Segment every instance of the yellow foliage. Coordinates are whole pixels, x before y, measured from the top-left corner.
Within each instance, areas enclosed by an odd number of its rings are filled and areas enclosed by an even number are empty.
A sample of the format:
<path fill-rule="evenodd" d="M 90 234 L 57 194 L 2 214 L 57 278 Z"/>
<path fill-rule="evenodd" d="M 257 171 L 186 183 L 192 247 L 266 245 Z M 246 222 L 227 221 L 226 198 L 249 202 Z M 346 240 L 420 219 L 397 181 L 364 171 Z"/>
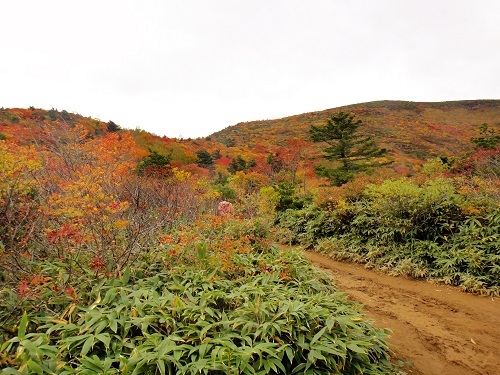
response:
<path fill-rule="evenodd" d="M 33 173 L 42 168 L 42 163 L 36 151 L 33 146 L 20 146 L 7 141 L 0 141 L 0 201 L 8 195 L 16 194 L 24 195 L 30 192 L 35 185 Z"/>
<path fill-rule="evenodd" d="M 218 199 L 221 197 L 221 193 L 214 188 L 210 181 L 204 178 L 200 178 L 202 179 L 197 180 L 195 186 L 197 191 L 202 192 L 200 194 L 203 199 L 213 200 Z"/>
<path fill-rule="evenodd" d="M 184 182 L 190 179 L 191 175 L 191 173 L 177 168 L 173 168 L 172 171 L 174 176 L 176 180 L 180 182 Z"/>
<path fill-rule="evenodd" d="M 129 225 L 130 221 L 126 220 L 118 219 L 113 224 L 113 228 L 118 229 L 123 229 L 127 227 Z"/>
<path fill-rule="evenodd" d="M 268 177 L 256 172 L 252 172 L 246 173 L 242 171 L 237 171 L 229 180 L 229 185 L 234 188 L 243 192 L 247 193 L 256 192 L 261 187 L 269 180 Z"/>
<path fill-rule="evenodd" d="M 430 177 L 437 176 L 435 175 L 440 175 L 447 170 L 448 170 L 447 166 L 444 164 L 440 158 L 432 158 L 434 159 L 430 159 L 422 166 L 421 173 L 422 173 Z"/>
<path fill-rule="evenodd" d="M 277 205 L 278 205 L 280 197 L 278 192 L 271 186 L 267 186 L 260 189 L 259 200 L 259 208 L 262 213 L 267 214 L 273 214 Z"/>

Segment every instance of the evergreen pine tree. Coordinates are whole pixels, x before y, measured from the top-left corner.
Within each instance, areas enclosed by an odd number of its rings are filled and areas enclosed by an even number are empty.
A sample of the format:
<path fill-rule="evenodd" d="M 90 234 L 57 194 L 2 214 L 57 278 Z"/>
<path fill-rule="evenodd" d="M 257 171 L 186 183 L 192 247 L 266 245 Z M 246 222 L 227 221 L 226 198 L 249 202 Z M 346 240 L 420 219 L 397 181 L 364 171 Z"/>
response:
<path fill-rule="evenodd" d="M 329 178 L 335 186 L 340 186 L 352 180 L 355 174 L 367 170 L 374 165 L 373 159 L 381 156 L 386 153 L 386 149 L 380 149 L 372 138 L 370 137 L 357 134 L 358 128 L 363 125 L 361 120 L 354 120 L 355 115 L 343 112 L 332 115 L 327 121 L 327 124 L 323 126 L 311 126 L 309 133 L 313 142 L 325 142 L 328 146 L 323 150 L 324 154 L 323 158 L 330 161 L 337 162 L 337 166 L 332 168 L 321 166 L 316 167 L 317 173 Z"/>

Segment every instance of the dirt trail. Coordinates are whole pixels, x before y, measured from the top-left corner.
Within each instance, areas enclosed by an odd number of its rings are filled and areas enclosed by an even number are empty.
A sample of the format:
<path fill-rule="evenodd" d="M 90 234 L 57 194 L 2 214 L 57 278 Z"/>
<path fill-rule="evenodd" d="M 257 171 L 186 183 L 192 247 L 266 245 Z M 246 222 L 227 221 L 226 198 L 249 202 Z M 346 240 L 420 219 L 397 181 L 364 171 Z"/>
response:
<path fill-rule="evenodd" d="M 337 262 L 316 253 L 306 252 L 306 256 L 316 265 L 329 271 L 334 277 L 339 288 L 355 300 L 364 304 L 367 317 L 375 319 L 375 326 L 392 328 L 393 333 L 389 343 L 397 359 L 413 362 L 414 366 L 405 368 L 406 373 L 428 375 L 440 374 L 465 375 L 500 375 L 500 298 L 482 297 L 464 293 L 456 288 L 398 277 L 393 277 L 368 270 L 359 265 Z"/>

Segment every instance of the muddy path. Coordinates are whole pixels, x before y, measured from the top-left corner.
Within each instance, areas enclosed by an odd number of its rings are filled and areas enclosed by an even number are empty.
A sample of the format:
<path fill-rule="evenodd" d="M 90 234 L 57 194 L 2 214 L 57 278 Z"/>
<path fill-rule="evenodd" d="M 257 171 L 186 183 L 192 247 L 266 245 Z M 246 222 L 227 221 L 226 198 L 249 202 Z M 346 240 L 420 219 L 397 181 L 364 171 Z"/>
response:
<path fill-rule="evenodd" d="M 456 288 L 398 277 L 394 277 L 368 270 L 359 265 L 337 262 L 313 252 L 305 252 L 306 256 L 318 267 L 326 270 L 332 274 L 339 289 L 348 294 L 350 299 L 360 302 L 365 306 L 366 315 L 375 320 L 375 326 L 393 329 L 393 334 L 389 341 L 394 357 L 403 361 L 413 361 L 413 366 L 404 368 L 408 374 L 432 375 L 436 374 L 471 375 L 487 375 L 500 374 L 500 298 L 482 297 L 464 293 Z"/>

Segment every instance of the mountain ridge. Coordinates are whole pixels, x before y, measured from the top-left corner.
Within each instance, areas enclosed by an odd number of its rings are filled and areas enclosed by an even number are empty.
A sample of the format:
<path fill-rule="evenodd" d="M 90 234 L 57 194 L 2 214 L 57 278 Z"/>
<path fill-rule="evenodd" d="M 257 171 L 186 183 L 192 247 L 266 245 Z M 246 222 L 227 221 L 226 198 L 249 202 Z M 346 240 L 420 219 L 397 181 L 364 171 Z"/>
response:
<path fill-rule="evenodd" d="M 240 156 L 247 160 L 256 160 L 264 169 L 268 155 L 278 153 L 282 155 L 289 153 L 300 143 L 300 157 L 309 169 L 321 155 L 322 145 L 312 143 L 307 133 L 311 125 L 323 125 L 332 114 L 341 111 L 353 112 L 364 124 L 359 130 L 362 134 L 372 136 L 382 147 L 387 149 L 393 162 L 392 168 L 411 172 L 428 159 L 439 156 L 459 157 L 475 149 L 470 138 L 478 135 L 480 125 L 486 123 L 500 133 L 500 99 L 477 99 L 470 100 L 431 102 L 421 102 L 385 100 L 360 103 L 294 115 L 277 119 L 248 121 L 229 126 L 204 138 L 184 139 L 161 137 L 139 129 L 132 130 L 120 129 L 131 133 L 140 148 L 172 155 L 172 162 L 177 166 L 197 164 L 197 152 L 203 150 L 224 156 L 218 161 L 227 167 L 230 160 Z M 92 118 L 53 109 L 45 110 L 31 107 L 27 109 L 0 109 L 0 136 L 13 138 L 31 142 L 49 129 L 65 126 L 72 128 L 78 127 L 87 132 L 87 137 L 100 137 L 111 131 L 117 131 L 121 128 L 111 121 L 107 123 Z"/>
<path fill-rule="evenodd" d="M 286 138 L 308 138 L 307 132 L 311 125 L 318 125 L 325 122 L 330 115 L 339 111 L 353 112 L 364 124 L 360 131 L 372 136 L 385 147 L 396 153 L 408 153 L 416 159 L 422 160 L 439 155 L 452 156 L 472 150 L 473 146 L 469 139 L 476 134 L 480 125 L 485 122 L 494 127 L 500 126 L 500 100 L 490 99 L 434 102 L 418 102 L 386 100 L 354 104 L 319 111 L 315 111 L 272 120 L 262 120 L 239 123 L 212 134 L 209 138 L 214 138 L 221 142 L 233 138 L 236 144 L 241 137 L 241 143 L 251 147 L 257 146 L 260 140 L 275 136 L 277 145 L 283 145 Z M 278 131 L 279 135 L 272 133 Z"/>

